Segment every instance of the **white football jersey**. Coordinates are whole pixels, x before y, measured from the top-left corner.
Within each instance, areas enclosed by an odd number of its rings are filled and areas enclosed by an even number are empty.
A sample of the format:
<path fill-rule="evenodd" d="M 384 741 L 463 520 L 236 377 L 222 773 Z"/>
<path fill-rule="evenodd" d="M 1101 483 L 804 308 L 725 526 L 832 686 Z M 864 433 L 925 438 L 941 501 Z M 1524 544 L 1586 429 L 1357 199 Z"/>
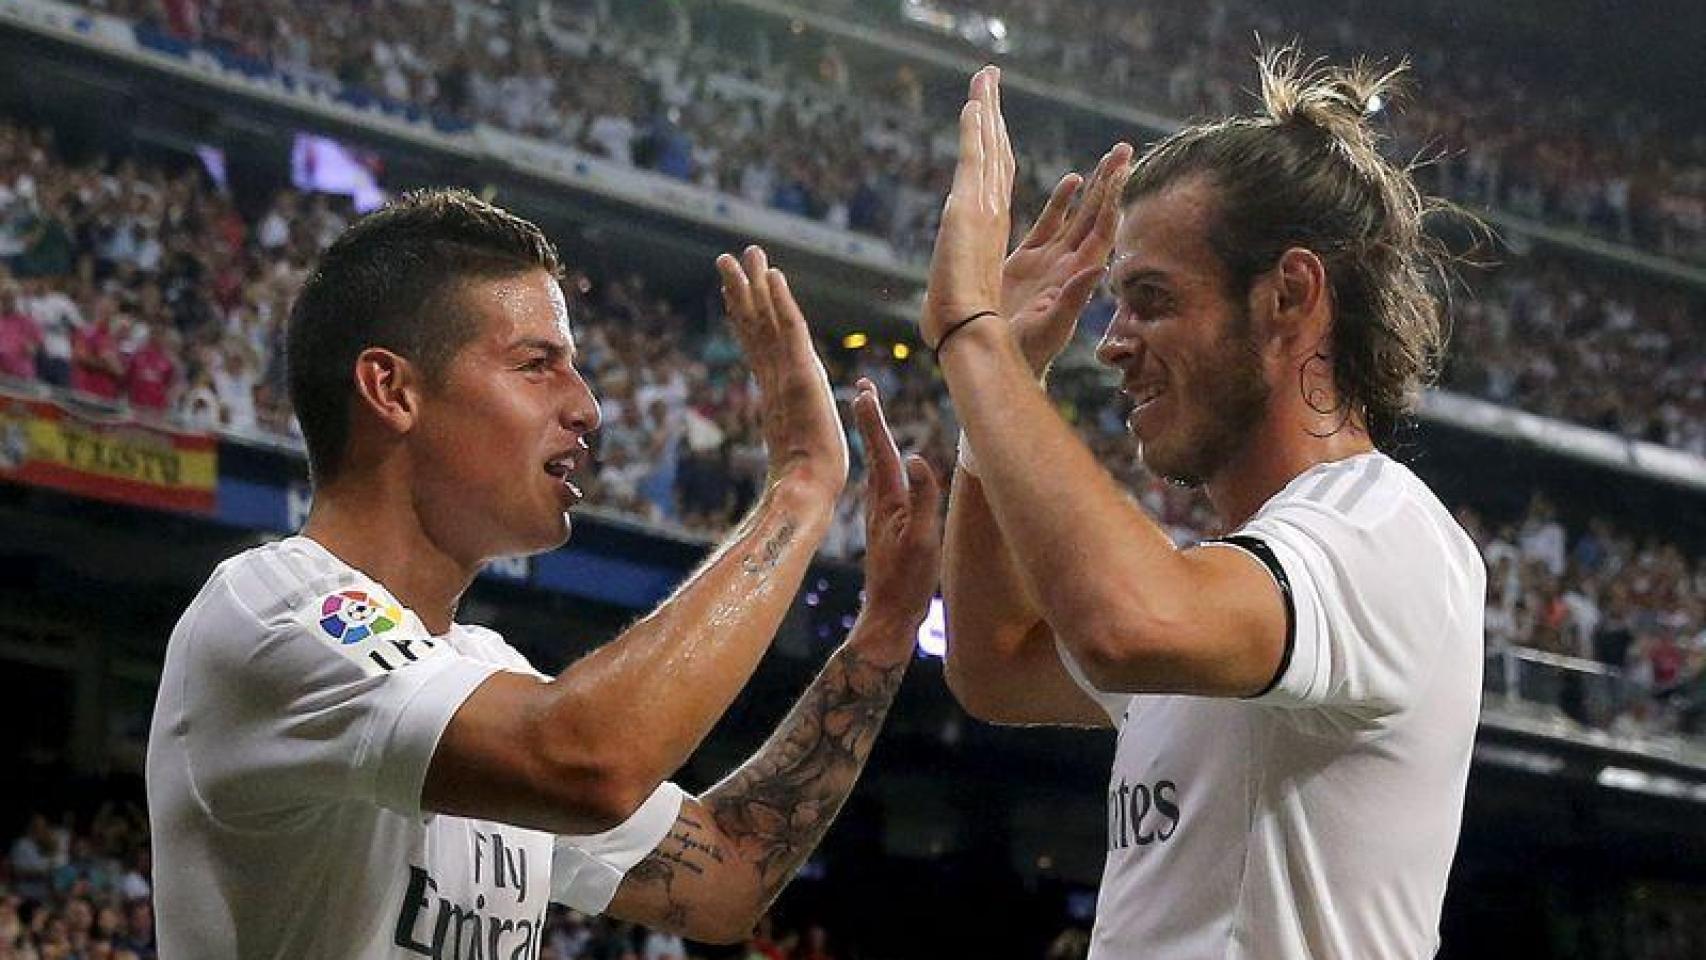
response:
<path fill-rule="evenodd" d="M 1316 466 L 1295 478 L 1225 544 L 1249 553 L 1273 573 L 1289 606 L 1286 655 L 1270 689 L 1251 699 L 1109 694 L 1094 690 L 1063 647 L 1065 666 L 1108 713 L 1118 729 L 1118 747 L 1108 791 L 1108 848 L 1091 950 L 1091 960 L 1292 958 L 1322 960 L 1432 957 L 1439 946 L 1438 926 L 1447 879 L 1457 842 L 1480 704 L 1485 570 L 1476 547 L 1430 490 L 1407 468 L 1379 453 Z"/>
<path fill-rule="evenodd" d="M 449 720 L 474 689 L 498 669 L 540 675 L 493 631 L 461 624 L 435 637 L 381 586 L 300 535 L 246 552 L 218 566 L 170 638 L 150 735 L 147 768 L 160 953 L 175 960 L 334 958 L 387 960 L 417 957 L 525 960 L 539 955 L 548 901 L 596 911 L 607 905 L 623 872 L 660 841 L 680 809 L 680 792 L 666 783 L 625 827 L 623 852 L 600 844 L 612 834 L 570 839 L 512 825 L 422 812 L 421 794 L 430 759 Z"/>

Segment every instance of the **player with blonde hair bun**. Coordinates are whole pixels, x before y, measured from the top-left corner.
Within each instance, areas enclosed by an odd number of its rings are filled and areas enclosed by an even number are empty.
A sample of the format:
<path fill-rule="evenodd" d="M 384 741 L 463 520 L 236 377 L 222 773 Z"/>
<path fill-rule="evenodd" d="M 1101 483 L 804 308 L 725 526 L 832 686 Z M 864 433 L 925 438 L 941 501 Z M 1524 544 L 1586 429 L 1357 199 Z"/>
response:
<path fill-rule="evenodd" d="M 1474 544 L 1424 483 L 1385 451 L 1433 371 L 1444 340 L 1440 305 L 1429 284 L 1443 262 L 1422 221 L 1437 205 L 1381 154 L 1368 114 L 1376 96 L 1389 97 L 1397 72 L 1319 67 L 1283 51 L 1262 58 L 1262 111 L 1180 130 L 1128 165 L 1130 147 L 1114 147 L 1069 212 L 1079 179 L 1065 179 L 1018 250 L 1006 251 L 1014 170 L 994 67 L 977 74 L 960 121 L 960 157 L 934 254 L 921 334 L 935 349 L 965 433 L 953 487 L 944 562 L 949 686 L 970 713 L 996 723 L 1112 725 L 1120 735 L 1107 797 L 1107 855 L 1091 958 L 1421 958 L 1435 955 L 1445 886 L 1458 837 L 1480 702 L 1485 572 Z M 1106 278 L 1118 307 L 1097 352 L 1134 404 L 1127 424 L 1152 472 L 1206 490 L 1225 532 L 1181 549 L 1114 482 L 1038 388 L 1111 252 Z"/>

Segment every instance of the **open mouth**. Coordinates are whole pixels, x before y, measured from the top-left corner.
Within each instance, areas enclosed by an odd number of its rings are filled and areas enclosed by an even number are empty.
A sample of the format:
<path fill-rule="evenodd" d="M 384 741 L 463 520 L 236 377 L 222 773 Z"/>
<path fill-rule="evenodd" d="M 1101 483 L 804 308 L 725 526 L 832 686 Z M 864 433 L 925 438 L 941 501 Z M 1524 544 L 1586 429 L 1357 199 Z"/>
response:
<path fill-rule="evenodd" d="M 583 493 L 571 479 L 571 475 L 579 468 L 579 457 L 575 452 L 557 455 L 544 463 L 544 471 L 556 479 L 563 489 L 564 495 L 577 504 L 583 498 Z"/>

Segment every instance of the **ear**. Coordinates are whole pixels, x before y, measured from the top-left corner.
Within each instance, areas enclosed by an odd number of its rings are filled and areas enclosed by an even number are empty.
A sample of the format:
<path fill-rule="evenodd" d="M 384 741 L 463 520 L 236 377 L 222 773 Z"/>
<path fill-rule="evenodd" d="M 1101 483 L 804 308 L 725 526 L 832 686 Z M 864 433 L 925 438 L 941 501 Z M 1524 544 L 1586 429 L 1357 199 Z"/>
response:
<path fill-rule="evenodd" d="M 1271 335 L 1289 357 L 1322 351 L 1331 331 L 1332 311 L 1332 295 L 1325 265 L 1315 252 L 1303 247 L 1290 247 L 1283 253 L 1270 273 L 1272 287 L 1270 296 L 1273 308 Z"/>
<path fill-rule="evenodd" d="M 399 435 L 409 432 L 414 426 L 419 413 L 422 390 L 422 382 L 418 369 L 407 359 L 387 349 L 371 347 L 361 351 L 356 360 L 354 376 L 358 405 L 390 432 Z"/>

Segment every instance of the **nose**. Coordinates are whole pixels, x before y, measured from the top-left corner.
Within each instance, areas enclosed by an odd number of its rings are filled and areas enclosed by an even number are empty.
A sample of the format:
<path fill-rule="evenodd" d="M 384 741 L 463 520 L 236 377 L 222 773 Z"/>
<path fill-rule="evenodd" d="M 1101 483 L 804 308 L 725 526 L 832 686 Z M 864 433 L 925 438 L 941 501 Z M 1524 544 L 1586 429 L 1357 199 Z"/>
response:
<path fill-rule="evenodd" d="M 571 377 L 563 398 L 560 414 L 560 423 L 581 438 L 597 430 L 602 422 L 601 406 L 580 371 L 570 367 Z"/>
<path fill-rule="evenodd" d="M 1097 346 L 1096 355 L 1099 362 L 1110 367 L 1125 368 L 1140 359 L 1144 345 L 1137 331 L 1137 326 L 1128 310 L 1122 306 L 1116 310 L 1115 314 Z"/>

